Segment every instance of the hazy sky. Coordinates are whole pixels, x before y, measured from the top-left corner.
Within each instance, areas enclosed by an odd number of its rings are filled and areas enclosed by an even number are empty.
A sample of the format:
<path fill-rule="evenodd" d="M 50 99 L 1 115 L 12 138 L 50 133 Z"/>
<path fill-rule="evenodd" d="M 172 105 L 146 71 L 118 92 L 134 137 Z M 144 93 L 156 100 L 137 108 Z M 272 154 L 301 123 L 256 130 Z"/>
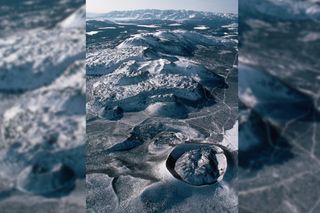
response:
<path fill-rule="evenodd" d="M 238 0 L 87 0 L 86 3 L 87 12 L 94 12 L 98 13 L 103 12 L 108 12 L 114 10 L 124 10 L 145 9 L 179 9 L 196 10 L 218 12 L 227 12 L 238 13 Z"/>

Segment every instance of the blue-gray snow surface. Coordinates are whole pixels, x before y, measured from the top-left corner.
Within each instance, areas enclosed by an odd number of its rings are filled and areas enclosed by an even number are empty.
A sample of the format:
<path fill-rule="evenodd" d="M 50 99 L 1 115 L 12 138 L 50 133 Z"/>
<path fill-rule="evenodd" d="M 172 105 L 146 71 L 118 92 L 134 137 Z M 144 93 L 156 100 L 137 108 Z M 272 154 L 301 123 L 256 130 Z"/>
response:
<path fill-rule="evenodd" d="M 319 61 L 320 35 L 319 23 L 320 19 L 320 9 L 319 0 L 267 0 L 263 1 L 255 0 L 240 1 L 239 34 L 240 47 L 239 62 L 239 97 L 240 101 L 238 182 L 239 190 L 239 212 L 255 212 L 264 213 L 275 212 L 279 213 L 306 212 L 312 213 L 320 212 L 320 180 L 319 176 L 320 144 L 319 113 L 320 65 Z"/>
<path fill-rule="evenodd" d="M 85 54 L 85 8 L 83 0 L 73 1 L 69 0 L 57 1 L 47 1 L 41 0 L 21 1 L 11 0 L 0 7 L 0 24 L 1 28 L 0 47 L 0 96 L 1 100 L 0 107 L 0 208 L 2 213 L 15 212 L 85 212 L 85 91 L 85 68 L 84 64 Z"/>

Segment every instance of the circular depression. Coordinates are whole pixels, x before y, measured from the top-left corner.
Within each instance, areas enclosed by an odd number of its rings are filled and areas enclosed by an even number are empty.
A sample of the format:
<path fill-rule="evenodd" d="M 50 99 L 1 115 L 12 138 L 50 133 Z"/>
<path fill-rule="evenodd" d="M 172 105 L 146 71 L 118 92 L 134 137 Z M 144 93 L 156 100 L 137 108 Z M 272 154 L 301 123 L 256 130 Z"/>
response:
<path fill-rule="evenodd" d="M 222 146 L 218 145 L 208 144 L 189 144 L 183 144 L 176 147 L 170 154 L 166 162 L 166 166 L 170 173 L 176 178 L 182 181 L 195 186 L 208 185 L 216 183 L 222 180 L 230 181 L 235 176 L 236 170 L 236 158 L 235 153 L 230 151 L 226 148 Z"/>

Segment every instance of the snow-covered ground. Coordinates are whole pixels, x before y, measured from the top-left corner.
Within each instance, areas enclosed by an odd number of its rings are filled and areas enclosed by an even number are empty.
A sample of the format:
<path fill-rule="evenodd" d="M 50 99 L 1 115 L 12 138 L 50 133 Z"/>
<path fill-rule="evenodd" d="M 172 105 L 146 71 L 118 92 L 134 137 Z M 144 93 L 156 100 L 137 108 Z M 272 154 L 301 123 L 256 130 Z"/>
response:
<path fill-rule="evenodd" d="M 189 11 L 144 11 L 111 12 L 95 18 L 89 17 L 87 24 L 90 32 L 106 27 L 114 27 L 118 29 L 87 36 L 87 108 L 87 182 L 88 188 L 87 207 L 90 212 L 210 212 L 214 209 L 218 212 L 237 212 L 237 197 L 234 180 L 236 171 L 237 135 L 237 70 L 236 59 L 237 51 L 236 30 L 222 27 L 234 23 L 237 16 L 229 14 L 217 14 Z M 215 28 L 229 33 L 233 38 L 225 38 L 223 33 L 218 35 Z M 197 26 L 217 26 L 200 31 Z"/>
<path fill-rule="evenodd" d="M 52 26 L 44 28 L 32 26 L 21 29 L 17 28 L 7 35 L 0 38 L 0 54 L 4 57 L 0 58 L 0 94 L 1 98 L 0 113 L 0 205 L 1 212 L 85 212 L 85 185 L 84 181 L 85 173 L 84 159 L 85 153 L 84 139 L 85 133 L 85 67 L 84 63 L 85 53 L 85 6 L 76 3 L 67 14 L 55 14 L 62 19 Z M 17 8 L 28 19 L 29 11 Z M 42 7 L 44 11 L 49 4 L 47 0 Z M 30 6 L 41 3 L 30 1 Z M 64 1 L 68 5 L 69 1 Z"/>

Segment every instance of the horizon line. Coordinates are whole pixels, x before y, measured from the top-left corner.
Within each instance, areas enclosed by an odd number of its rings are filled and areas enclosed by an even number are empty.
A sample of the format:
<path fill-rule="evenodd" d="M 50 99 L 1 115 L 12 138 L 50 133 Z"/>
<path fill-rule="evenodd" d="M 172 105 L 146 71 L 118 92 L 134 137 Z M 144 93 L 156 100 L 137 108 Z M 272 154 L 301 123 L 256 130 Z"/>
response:
<path fill-rule="evenodd" d="M 153 10 L 166 11 L 170 10 L 175 11 L 186 11 L 203 12 L 214 13 L 219 14 L 217 13 L 224 14 L 238 14 L 238 12 L 234 13 L 236 12 L 224 12 L 210 11 L 200 10 L 184 9 L 155 9 L 149 8 L 151 9 L 146 9 L 140 8 L 142 9 L 137 9 L 121 10 L 111 10 L 103 12 L 98 12 L 86 11 L 86 13 L 99 14 L 109 13 L 114 12 L 123 12 L 130 11 L 147 10 Z"/>

